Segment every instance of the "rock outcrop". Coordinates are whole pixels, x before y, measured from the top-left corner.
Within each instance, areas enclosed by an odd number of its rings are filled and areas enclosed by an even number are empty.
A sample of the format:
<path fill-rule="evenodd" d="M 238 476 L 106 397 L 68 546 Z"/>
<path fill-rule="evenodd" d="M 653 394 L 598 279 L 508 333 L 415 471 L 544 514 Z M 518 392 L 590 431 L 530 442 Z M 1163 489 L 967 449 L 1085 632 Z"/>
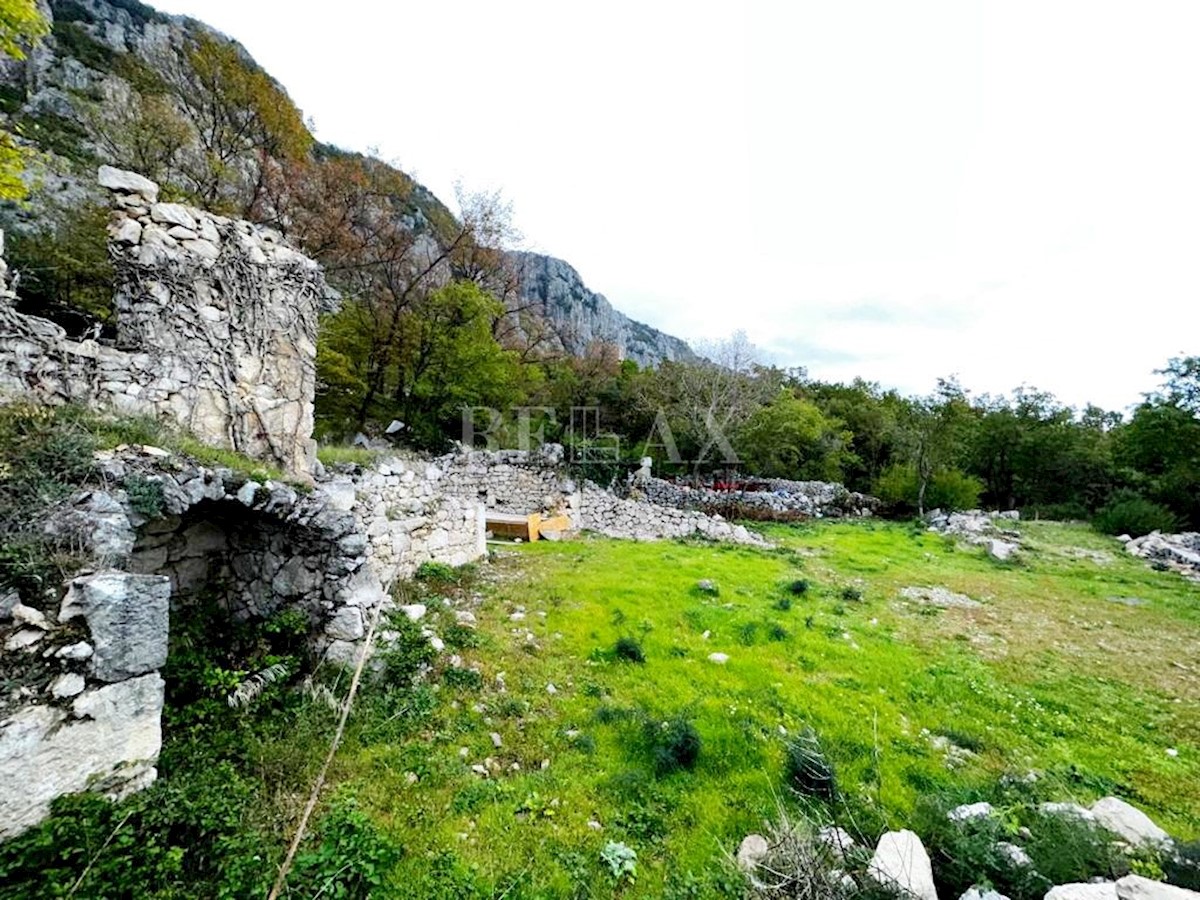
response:
<path fill-rule="evenodd" d="M 1124 539 L 1125 548 L 1128 553 L 1143 559 L 1158 567 L 1176 572 L 1193 581 L 1200 581 L 1200 533 L 1192 532 L 1176 534 L 1164 534 L 1156 531 L 1144 536 L 1133 539 Z"/>
<path fill-rule="evenodd" d="M 530 305 L 551 328 L 551 343 L 569 354 L 582 355 L 596 342 L 612 344 L 622 359 L 630 359 L 642 366 L 653 366 L 665 360 L 691 360 L 697 356 L 684 341 L 628 317 L 615 309 L 605 297 L 588 289 L 577 271 L 562 259 L 531 253 L 515 253 L 520 280 L 520 306 Z"/>

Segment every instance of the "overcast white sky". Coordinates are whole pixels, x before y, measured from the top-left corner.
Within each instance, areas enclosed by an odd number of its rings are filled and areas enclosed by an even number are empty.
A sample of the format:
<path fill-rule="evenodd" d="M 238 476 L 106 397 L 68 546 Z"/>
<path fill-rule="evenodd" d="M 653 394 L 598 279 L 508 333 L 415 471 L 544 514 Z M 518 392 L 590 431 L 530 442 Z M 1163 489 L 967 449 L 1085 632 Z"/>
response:
<path fill-rule="evenodd" d="M 927 392 L 938 376 L 956 373 L 973 392 L 1006 392 L 1022 382 L 1053 391 L 1068 403 L 1124 408 L 1152 386 L 1168 356 L 1200 353 L 1200 52 L 1200 4 L 1192 0 L 1036 0 L 729 3 L 607 0 L 603 3 L 461 0 L 451 3 L 283 0 L 154 0 L 159 9 L 198 17 L 242 42 L 315 122 L 319 139 L 352 149 L 375 148 L 451 203 L 456 179 L 473 189 L 502 188 L 532 249 L 562 257 L 627 314 L 687 339 L 718 338 L 740 326 L 774 363 L 805 366 L 822 379 L 864 377 L 910 392 Z"/>

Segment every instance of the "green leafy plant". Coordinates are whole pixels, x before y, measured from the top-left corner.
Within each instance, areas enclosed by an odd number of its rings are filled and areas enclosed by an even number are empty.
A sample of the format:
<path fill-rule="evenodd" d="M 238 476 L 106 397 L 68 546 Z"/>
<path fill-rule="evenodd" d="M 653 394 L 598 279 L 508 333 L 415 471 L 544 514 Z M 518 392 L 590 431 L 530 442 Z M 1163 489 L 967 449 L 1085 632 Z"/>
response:
<path fill-rule="evenodd" d="M 631 882 L 636 881 L 637 869 L 637 855 L 635 851 L 622 842 L 609 841 L 601 851 L 600 856 L 601 860 L 607 867 L 613 879 L 619 882 L 627 880 Z"/>
<path fill-rule="evenodd" d="M 338 799 L 316 827 L 316 845 L 297 856 L 294 872 L 289 879 L 289 888 L 301 896 L 345 898 L 366 898 L 382 886 L 390 869 L 401 857 L 400 847 L 386 837 L 360 809 L 353 797 L 345 796 Z"/>

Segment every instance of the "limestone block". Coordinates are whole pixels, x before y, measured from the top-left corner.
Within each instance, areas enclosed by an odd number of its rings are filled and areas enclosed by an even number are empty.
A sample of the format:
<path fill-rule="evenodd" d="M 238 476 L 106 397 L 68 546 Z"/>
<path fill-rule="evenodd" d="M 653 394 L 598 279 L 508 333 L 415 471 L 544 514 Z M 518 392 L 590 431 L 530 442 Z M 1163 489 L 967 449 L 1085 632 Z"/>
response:
<path fill-rule="evenodd" d="M 120 681 L 158 669 L 166 662 L 167 650 L 170 581 L 167 577 L 119 572 L 103 572 L 73 580 L 62 603 L 59 620 L 65 622 L 82 615 L 88 624 L 93 648 L 90 670 L 93 677 L 110 682 Z"/>
<path fill-rule="evenodd" d="M 73 716 L 57 706 L 30 706 L 0 723 L 0 840 L 10 838 L 37 824 L 49 814 L 51 800 L 61 795 L 92 789 L 120 797 L 131 785 L 144 786 L 156 776 L 154 765 L 161 747 L 160 719 L 164 696 L 164 682 L 155 672 L 77 695 L 72 706 Z"/>
<path fill-rule="evenodd" d="M 108 165 L 99 166 L 98 175 L 98 181 L 101 186 L 113 191 L 128 194 L 135 194 L 144 197 L 148 202 L 153 203 L 157 200 L 159 187 L 156 183 L 145 177 L 135 173 L 118 169 Z"/>

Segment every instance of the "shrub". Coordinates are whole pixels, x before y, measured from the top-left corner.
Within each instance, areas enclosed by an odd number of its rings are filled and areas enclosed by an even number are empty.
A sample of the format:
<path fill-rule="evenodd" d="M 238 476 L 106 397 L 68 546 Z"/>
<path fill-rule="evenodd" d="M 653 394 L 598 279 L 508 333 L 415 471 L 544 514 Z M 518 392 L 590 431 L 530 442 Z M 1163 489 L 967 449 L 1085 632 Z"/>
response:
<path fill-rule="evenodd" d="M 1192 890 L 1200 890 L 1200 840 L 1185 844 L 1177 843 L 1174 854 L 1168 857 L 1163 864 L 1164 873 L 1168 882 L 1176 886 Z"/>
<path fill-rule="evenodd" d="M 389 682 L 404 683 L 409 682 L 433 661 L 436 654 L 429 642 L 421 632 L 421 627 L 402 612 L 395 612 L 389 616 L 389 629 L 396 632 L 399 636 L 380 653 Z"/>
<path fill-rule="evenodd" d="M 790 593 L 796 596 L 800 596 L 806 594 L 809 588 L 809 582 L 805 579 L 797 579 L 792 581 L 789 587 Z"/>
<path fill-rule="evenodd" d="M 955 469 L 947 469 L 933 475 L 926 487 L 924 505 L 926 509 L 962 510 L 977 508 L 984 486 L 979 479 Z M 893 465 L 882 473 L 876 483 L 874 493 L 887 505 L 898 511 L 910 511 L 918 509 L 919 481 L 915 468 L 907 465 Z"/>
<path fill-rule="evenodd" d="M 451 566 L 442 562 L 428 561 L 421 564 L 417 569 L 414 575 L 417 581 L 436 582 L 446 584 L 455 584 L 458 580 L 457 571 Z"/>
<path fill-rule="evenodd" d="M 687 719 L 677 717 L 660 725 L 656 730 L 654 753 L 656 770 L 661 775 L 684 769 L 690 770 L 694 768 L 701 749 L 701 738 L 695 727 Z"/>
<path fill-rule="evenodd" d="M 860 588 L 853 586 L 845 586 L 840 593 L 841 598 L 847 602 L 861 602 L 863 598 L 863 593 Z"/>
<path fill-rule="evenodd" d="M 125 478 L 123 484 L 130 507 L 133 511 L 149 519 L 158 518 L 162 513 L 165 499 L 162 482 L 133 475 Z"/>
<path fill-rule="evenodd" d="M 824 754 L 818 738 L 814 732 L 808 730 L 788 742 L 785 757 L 785 775 L 787 784 L 799 794 L 830 802 L 837 796 L 836 777 L 832 766 Z"/>
<path fill-rule="evenodd" d="M 787 640 L 789 633 L 784 627 L 777 623 L 772 623 L 768 631 L 768 636 L 769 640 L 776 642 Z"/>
<path fill-rule="evenodd" d="M 614 654 L 617 659 L 629 662 L 641 664 L 645 663 L 645 657 L 643 649 L 639 642 L 634 638 L 626 636 L 618 639 L 614 647 Z"/>
<path fill-rule="evenodd" d="M 372 891 L 383 886 L 388 870 L 401 858 L 400 848 L 383 834 L 359 808 L 353 798 L 347 797 L 337 801 L 316 827 L 318 844 L 297 857 L 295 869 L 289 880 L 289 889 L 298 896 L 369 897 Z"/>
<path fill-rule="evenodd" d="M 800 897 L 806 900 L 841 900 L 852 897 L 896 897 L 888 890 L 848 889 L 843 882 L 845 864 L 830 845 L 816 836 L 808 822 L 793 821 L 784 805 L 780 802 L 775 820 L 764 831 L 769 850 L 758 863 L 755 873 L 745 873 L 751 882 L 745 896 L 759 900 L 793 900 Z M 738 895 L 730 890 L 727 895 Z"/>
<path fill-rule="evenodd" d="M 1114 847 L 1110 835 L 1093 823 L 1068 815 L 1046 815 L 1038 814 L 1030 817 L 1027 823 L 1032 836 L 1025 842 L 1025 848 L 1034 861 L 1036 869 L 1053 884 L 1087 881 L 1094 877 L 1116 878 L 1128 874 L 1128 867 L 1118 850 Z"/>
<path fill-rule="evenodd" d="M 773 608 L 784 612 L 789 611 L 792 607 L 792 598 L 788 596 L 780 597 L 775 603 Z"/>
<path fill-rule="evenodd" d="M 1097 530 L 1110 535 L 1127 534 L 1133 537 L 1138 537 L 1156 530 L 1166 532 L 1174 531 L 1178 525 L 1176 517 L 1168 508 L 1129 491 L 1117 492 L 1095 517 L 1092 523 Z"/>

